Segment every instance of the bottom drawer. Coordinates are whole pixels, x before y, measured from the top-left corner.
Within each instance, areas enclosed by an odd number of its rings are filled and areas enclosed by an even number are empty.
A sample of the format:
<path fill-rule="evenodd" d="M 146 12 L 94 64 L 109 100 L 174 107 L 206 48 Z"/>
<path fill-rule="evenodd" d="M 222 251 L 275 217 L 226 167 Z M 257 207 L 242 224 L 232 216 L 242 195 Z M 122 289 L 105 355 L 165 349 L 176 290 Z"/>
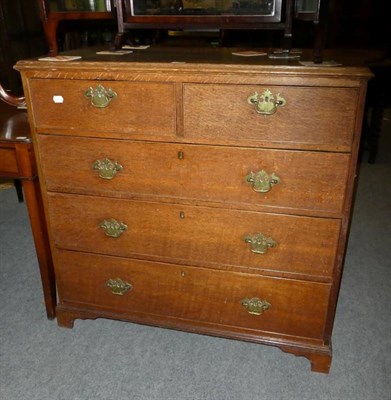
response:
<path fill-rule="evenodd" d="M 207 323 L 222 327 L 234 327 L 245 332 L 267 332 L 322 340 L 329 294 L 330 285 L 320 283 L 268 277 L 200 268 L 97 255 L 59 250 L 57 254 L 57 274 L 60 303 L 79 307 L 125 314 L 129 316 L 143 314 L 155 315 L 201 323 Z M 115 287 L 119 279 L 130 286 L 122 295 L 112 293 L 122 288 L 107 286 L 111 283 Z M 252 308 L 248 303 L 256 298 L 265 302 L 253 301 L 256 305 Z"/>

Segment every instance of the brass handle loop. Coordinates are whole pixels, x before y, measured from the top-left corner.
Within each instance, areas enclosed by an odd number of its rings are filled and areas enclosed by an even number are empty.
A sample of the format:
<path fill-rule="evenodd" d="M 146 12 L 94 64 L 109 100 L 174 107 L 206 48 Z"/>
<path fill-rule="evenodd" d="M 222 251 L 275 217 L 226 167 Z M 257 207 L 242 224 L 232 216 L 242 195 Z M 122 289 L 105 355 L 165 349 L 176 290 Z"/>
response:
<path fill-rule="evenodd" d="M 240 301 L 241 305 L 245 307 L 249 314 L 258 316 L 262 314 L 263 314 L 263 312 L 271 308 L 271 304 L 265 300 L 262 300 L 257 297 L 253 297 L 255 298 L 246 298 Z"/>
<path fill-rule="evenodd" d="M 255 173 L 252 170 L 245 178 L 245 182 L 251 184 L 254 191 L 260 193 L 265 193 L 271 190 L 272 186 L 276 185 L 282 181 L 274 172 L 270 176 L 265 170 L 261 170 Z"/>
<path fill-rule="evenodd" d="M 267 237 L 261 233 L 258 233 L 254 235 L 248 234 L 250 235 L 247 235 L 243 238 L 244 242 L 250 244 L 250 251 L 256 254 L 263 254 L 267 253 L 268 249 L 271 248 L 276 247 L 277 243 L 270 237 Z"/>
<path fill-rule="evenodd" d="M 119 278 L 115 278 L 117 279 L 110 279 L 106 282 L 106 286 L 110 289 L 113 294 L 122 296 L 123 295 L 129 290 L 130 290 L 134 287 L 128 282 L 124 281 Z"/>
<path fill-rule="evenodd" d="M 106 89 L 101 85 L 100 84 L 95 88 L 90 87 L 85 93 L 85 96 L 91 99 L 91 103 L 94 107 L 99 108 L 104 108 L 108 106 L 111 100 L 117 97 L 117 93 L 110 88 Z"/>
<path fill-rule="evenodd" d="M 121 222 L 118 221 L 113 218 L 108 220 L 103 220 L 98 226 L 104 230 L 106 235 L 113 238 L 117 238 L 122 235 L 122 233 L 128 229 L 128 227 L 125 223 Z"/>
<path fill-rule="evenodd" d="M 102 160 L 97 160 L 93 163 L 92 168 L 95 170 L 99 171 L 99 175 L 102 179 L 111 180 L 117 173 L 123 169 L 122 165 L 120 164 L 116 161 L 111 161 L 110 159 L 106 158 Z"/>
<path fill-rule="evenodd" d="M 278 107 L 282 107 L 286 104 L 286 100 L 278 92 L 275 97 L 270 90 L 266 88 L 260 95 L 256 92 L 252 95 L 247 98 L 248 103 L 255 106 L 256 112 L 263 115 L 271 115 L 276 112 Z"/>

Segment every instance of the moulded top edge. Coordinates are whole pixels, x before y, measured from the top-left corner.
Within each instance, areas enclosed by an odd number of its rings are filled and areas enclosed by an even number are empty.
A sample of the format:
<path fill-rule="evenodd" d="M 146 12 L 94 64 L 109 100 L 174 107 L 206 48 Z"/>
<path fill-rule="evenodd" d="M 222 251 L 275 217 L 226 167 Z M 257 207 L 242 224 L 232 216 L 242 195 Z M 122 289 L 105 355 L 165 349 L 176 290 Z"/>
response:
<path fill-rule="evenodd" d="M 261 64 L 257 65 L 251 64 L 196 63 L 190 62 L 180 62 L 176 63 L 170 62 L 142 62 L 134 61 L 130 62 L 122 61 L 109 62 L 95 61 L 75 61 L 63 63 L 53 62 L 45 62 L 34 60 L 21 60 L 13 67 L 19 71 L 75 71 L 75 70 L 89 72 L 96 71 L 108 73 L 113 72 L 121 72 L 162 73 L 195 74 L 209 73 L 228 74 L 259 74 L 293 76 L 307 76 L 356 78 L 363 79 L 370 79 L 373 75 L 369 69 L 370 68 L 353 66 L 323 67 L 321 65 L 314 67 L 310 67 L 298 65 L 281 65 Z"/>

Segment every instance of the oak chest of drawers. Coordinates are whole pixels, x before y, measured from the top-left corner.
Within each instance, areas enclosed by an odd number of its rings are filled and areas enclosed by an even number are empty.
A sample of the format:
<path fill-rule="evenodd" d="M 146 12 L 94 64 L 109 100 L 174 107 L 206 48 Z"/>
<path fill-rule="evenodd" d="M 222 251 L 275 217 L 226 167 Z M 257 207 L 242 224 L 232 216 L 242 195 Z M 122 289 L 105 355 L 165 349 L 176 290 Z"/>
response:
<path fill-rule="evenodd" d="M 285 351 L 309 358 L 314 371 L 328 372 L 331 360 L 331 335 L 347 238 L 366 85 L 369 75 L 365 69 L 343 67 L 334 69 L 276 65 L 232 61 L 175 63 L 139 56 L 124 62 L 84 60 L 60 65 L 30 61 L 20 62 L 17 67 L 22 73 L 38 161 L 60 300 L 56 310 L 59 326 L 72 327 L 75 319 L 106 317 L 274 345 Z"/>

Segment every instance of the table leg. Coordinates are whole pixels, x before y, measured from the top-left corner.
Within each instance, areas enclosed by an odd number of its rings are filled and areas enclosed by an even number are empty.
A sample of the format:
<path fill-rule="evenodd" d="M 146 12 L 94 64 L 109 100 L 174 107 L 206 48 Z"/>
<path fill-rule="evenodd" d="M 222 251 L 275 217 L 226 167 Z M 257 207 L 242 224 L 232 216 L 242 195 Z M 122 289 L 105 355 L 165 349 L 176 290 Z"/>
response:
<path fill-rule="evenodd" d="M 42 284 L 47 315 L 48 319 L 55 319 L 56 295 L 56 289 L 54 271 L 46 226 L 41 197 L 41 194 L 37 178 L 32 180 L 23 180 L 22 182 L 28 210 L 32 232 L 35 244 L 38 262 L 40 270 L 41 280 Z"/>
<path fill-rule="evenodd" d="M 22 184 L 20 180 L 16 179 L 14 180 L 14 184 L 18 199 L 19 202 L 23 202 L 24 200 L 23 192 L 22 188 Z"/>

